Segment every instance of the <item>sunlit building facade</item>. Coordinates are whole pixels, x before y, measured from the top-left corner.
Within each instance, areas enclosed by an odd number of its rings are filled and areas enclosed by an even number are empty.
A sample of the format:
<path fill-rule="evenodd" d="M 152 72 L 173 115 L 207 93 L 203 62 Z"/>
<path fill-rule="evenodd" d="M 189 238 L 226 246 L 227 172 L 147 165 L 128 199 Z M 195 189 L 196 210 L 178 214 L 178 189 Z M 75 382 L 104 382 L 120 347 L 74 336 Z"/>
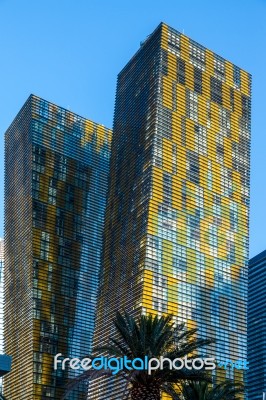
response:
<path fill-rule="evenodd" d="M 80 357 L 90 351 L 94 324 L 98 277 L 101 251 L 103 223 L 105 208 L 111 137 L 111 131 L 104 127 L 44 100 L 31 95 L 7 131 L 5 138 L 5 252 L 6 256 L 5 271 L 5 352 L 12 356 L 12 371 L 5 378 L 4 393 L 7 398 L 26 400 L 60 399 L 64 391 L 66 380 L 74 375 L 69 371 L 53 370 L 53 356 L 60 352 L 65 357 Z M 71 400 L 86 399 L 87 390 L 85 385 L 80 385 L 71 395 Z"/>
<path fill-rule="evenodd" d="M 156 30 L 144 41 L 135 55 L 118 75 L 110 174 L 110 183 L 104 232 L 105 236 L 95 336 L 95 345 L 106 343 L 113 332 L 111 323 L 116 311 L 125 309 L 133 313 L 173 314 L 175 322 L 185 322 L 188 328 L 197 327 L 199 336 L 212 338 L 217 341 L 206 350 L 218 360 L 230 360 L 246 359 L 246 322 L 249 204 L 250 114 L 251 79 L 248 73 L 165 24 L 160 24 Z M 121 382 L 113 382 L 108 379 L 95 382 L 91 385 L 90 399 L 121 399 Z M 243 370 L 222 370 L 218 371 L 221 377 L 228 376 L 243 380 Z"/>

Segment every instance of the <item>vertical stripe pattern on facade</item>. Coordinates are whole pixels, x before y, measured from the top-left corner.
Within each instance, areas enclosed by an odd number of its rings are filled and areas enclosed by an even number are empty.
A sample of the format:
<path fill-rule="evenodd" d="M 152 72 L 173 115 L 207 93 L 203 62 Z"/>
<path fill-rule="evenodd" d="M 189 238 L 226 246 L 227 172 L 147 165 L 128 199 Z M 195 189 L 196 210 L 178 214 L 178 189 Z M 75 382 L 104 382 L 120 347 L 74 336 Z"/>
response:
<path fill-rule="evenodd" d="M 4 306 L 4 291 L 3 293 L 4 287 L 4 239 L 0 239 L 0 354 L 3 354 L 4 350 L 3 344 L 4 346 L 3 327 L 3 322 L 4 314 L 3 316 Z M 0 378 L 0 395 L 2 392 L 2 378 Z"/>
<path fill-rule="evenodd" d="M 266 308 L 265 287 L 266 265 L 266 250 L 249 260 L 249 279 L 248 302 L 248 359 L 249 363 L 248 380 L 248 400 L 261 400 L 266 394 L 266 366 L 265 362 L 266 354 Z"/>
<path fill-rule="evenodd" d="M 13 357 L 12 371 L 6 376 L 4 393 L 7 398 L 18 398 L 22 400 L 61 399 L 67 379 L 75 375 L 75 371 L 58 369 L 56 372 L 53 367 L 53 356 L 60 352 L 65 357 L 82 357 L 90 351 L 94 324 L 104 218 L 111 138 L 111 131 L 104 127 L 35 96 L 30 97 L 6 133 L 5 218 L 6 262 L 5 275 L 5 352 Z M 86 399 L 86 384 L 80 386 L 71 394 L 71 400 Z"/>
<path fill-rule="evenodd" d="M 249 200 L 251 78 L 248 73 L 165 24 L 160 24 L 153 34 L 149 36 L 118 76 L 111 159 L 110 185 L 104 233 L 105 238 L 95 337 L 95 344 L 104 344 L 113 333 L 112 322 L 116 311 L 126 309 L 132 313 L 172 314 L 176 323 L 185 322 L 188 329 L 198 327 L 198 336 L 216 339 L 207 351 L 219 361 L 229 359 L 233 361 L 246 358 L 246 324 Z M 90 394 L 93 399 L 119 399 L 121 395 L 121 384 L 102 380 L 92 384 Z M 243 380 L 243 371 L 219 370 L 219 377 L 234 377 L 238 380 Z"/>

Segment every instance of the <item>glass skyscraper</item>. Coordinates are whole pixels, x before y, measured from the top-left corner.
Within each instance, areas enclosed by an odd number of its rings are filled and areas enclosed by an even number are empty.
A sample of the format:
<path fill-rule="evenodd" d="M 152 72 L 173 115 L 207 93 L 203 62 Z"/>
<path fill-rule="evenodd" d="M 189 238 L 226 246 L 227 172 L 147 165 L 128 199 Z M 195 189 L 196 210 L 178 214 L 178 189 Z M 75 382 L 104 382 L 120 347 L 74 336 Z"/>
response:
<path fill-rule="evenodd" d="M 248 380 L 248 400 L 265 400 L 266 396 L 266 365 L 265 361 L 266 357 L 266 300 L 265 287 L 266 265 L 266 250 L 249 260 L 249 279 L 248 302 L 248 359 L 249 363 Z"/>
<path fill-rule="evenodd" d="M 53 370 L 53 358 L 55 354 L 62 353 L 64 357 L 79 357 L 90 352 L 94 323 L 102 238 L 103 222 L 105 208 L 111 137 L 111 131 L 104 127 L 35 96 L 31 95 L 7 131 L 5 141 L 5 318 L 4 326 L 5 336 L 5 352 L 12 356 L 12 371 L 6 376 L 4 393 L 7 398 L 24 400 L 59 399 L 63 393 L 66 380 L 72 376 L 70 371 Z M 71 394 L 71 399 L 86 399 L 87 386 L 81 385 Z"/>
<path fill-rule="evenodd" d="M 3 354 L 4 350 L 3 343 L 3 319 L 4 301 L 4 295 L 3 291 L 4 279 L 4 240 L 0 238 L 0 354 Z M 0 393 L 2 393 L 2 378 L 0 378 Z"/>
<path fill-rule="evenodd" d="M 198 336 L 214 338 L 216 342 L 207 349 L 218 361 L 228 359 L 234 360 L 246 358 L 246 324 L 249 204 L 250 114 L 251 78 L 247 72 L 170 27 L 163 23 L 142 43 L 140 48 L 118 75 L 112 146 L 109 190 L 104 232 L 104 247 L 95 335 L 94 341 L 96 345 L 105 344 L 112 333 L 112 321 L 116 311 L 125 309 L 136 315 L 148 313 L 157 314 L 173 314 L 176 323 L 184 322 L 188 328 L 198 327 Z M 121 399 L 121 382 L 112 382 L 108 379 L 94 382 L 91 386 L 89 399 Z M 243 380 L 243 370 L 220 370 L 218 374 L 222 377 L 234 377 L 239 380 Z"/>

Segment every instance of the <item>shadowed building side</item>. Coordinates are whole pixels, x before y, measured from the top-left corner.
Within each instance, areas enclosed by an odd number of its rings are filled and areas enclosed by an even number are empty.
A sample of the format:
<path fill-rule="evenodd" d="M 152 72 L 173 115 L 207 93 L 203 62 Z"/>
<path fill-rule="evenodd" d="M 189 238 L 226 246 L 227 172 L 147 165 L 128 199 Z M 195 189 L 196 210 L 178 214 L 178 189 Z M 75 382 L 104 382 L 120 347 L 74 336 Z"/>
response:
<path fill-rule="evenodd" d="M 266 250 L 265 250 L 249 260 L 249 279 L 248 302 L 248 359 L 249 363 L 248 380 L 248 400 L 260 400 L 264 399 L 263 392 L 266 397 L 266 301 L 265 288 L 266 266 Z"/>

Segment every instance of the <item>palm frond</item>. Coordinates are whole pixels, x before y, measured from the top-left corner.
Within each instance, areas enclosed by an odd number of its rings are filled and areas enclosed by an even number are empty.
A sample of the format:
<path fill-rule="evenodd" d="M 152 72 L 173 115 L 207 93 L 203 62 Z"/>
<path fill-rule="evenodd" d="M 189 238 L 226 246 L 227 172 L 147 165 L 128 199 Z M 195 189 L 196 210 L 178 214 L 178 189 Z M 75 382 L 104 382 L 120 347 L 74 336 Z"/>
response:
<path fill-rule="evenodd" d="M 237 400 L 241 398 L 235 396 L 239 394 L 243 394 L 245 390 L 243 384 L 234 382 L 230 380 L 226 379 L 227 380 L 223 381 L 216 385 L 212 385 L 211 382 L 197 381 L 188 381 L 182 384 L 182 393 L 185 400 Z"/>
<path fill-rule="evenodd" d="M 121 357 L 126 356 L 130 359 L 139 358 L 144 359 L 145 356 L 158 358 L 163 357 L 172 360 L 189 356 L 201 347 L 205 346 L 213 342 L 213 340 L 196 338 L 197 329 L 185 329 L 184 324 L 174 326 L 172 315 L 164 316 L 141 315 L 138 319 L 126 312 L 123 313 L 117 312 L 114 320 L 115 334 L 109 338 L 109 343 L 94 349 L 93 354 L 94 359 L 97 352 L 103 353 L 115 357 Z M 167 365 L 161 369 L 153 370 L 150 375 L 147 370 L 129 370 L 125 368 L 117 373 L 126 384 L 124 391 L 124 395 L 141 390 L 145 393 L 149 390 L 163 391 L 171 396 L 173 400 L 180 400 L 180 394 L 174 389 L 183 382 L 192 382 L 210 381 L 204 370 L 200 371 L 183 368 L 179 370 L 170 369 Z M 86 380 L 89 382 L 97 378 L 112 375 L 112 371 L 110 370 L 91 371 L 87 371 L 80 375 L 76 378 L 69 382 L 65 396 L 79 383 Z M 189 390 L 188 383 L 185 389 Z"/>
<path fill-rule="evenodd" d="M 167 383 L 162 385 L 162 392 L 166 393 L 167 394 L 172 397 L 173 400 L 181 400 L 181 391 L 179 386 L 178 385 L 174 385 L 170 383 Z M 178 391 L 176 390 L 179 389 Z"/>

